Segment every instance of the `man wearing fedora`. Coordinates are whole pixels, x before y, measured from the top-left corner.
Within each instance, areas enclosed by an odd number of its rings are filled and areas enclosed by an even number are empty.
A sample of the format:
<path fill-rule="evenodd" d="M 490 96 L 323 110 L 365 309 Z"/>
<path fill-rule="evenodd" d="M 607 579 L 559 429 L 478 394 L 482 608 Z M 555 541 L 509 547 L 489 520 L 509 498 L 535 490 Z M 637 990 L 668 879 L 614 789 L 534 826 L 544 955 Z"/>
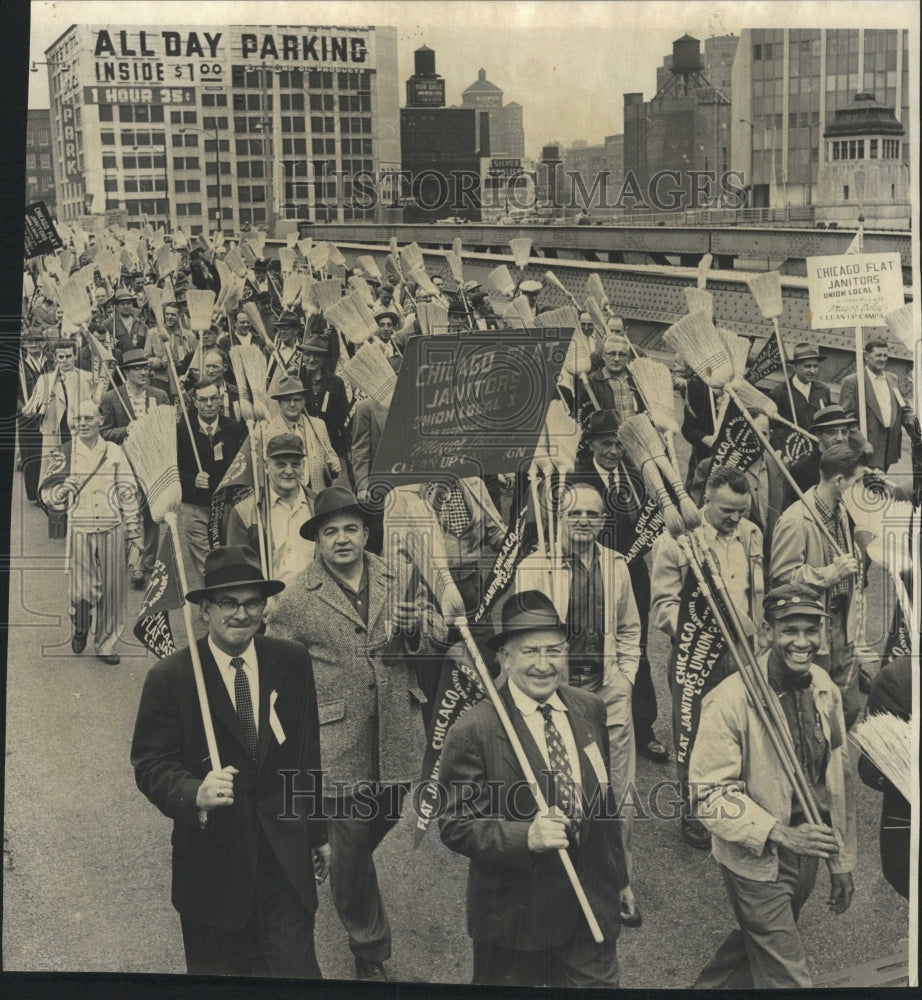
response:
<path fill-rule="evenodd" d="M 637 519 L 647 500 L 647 496 L 641 475 L 624 453 L 617 436 L 620 420 L 616 410 L 602 410 L 591 413 L 588 427 L 583 436 L 590 453 L 589 459 L 579 458 L 574 474 L 568 480 L 574 485 L 583 483 L 599 491 L 602 497 L 604 515 L 598 536 L 599 545 L 627 556 L 634 541 Z M 647 653 L 647 635 L 650 605 L 650 573 L 644 556 L 635 556 L 627 564 L 632 589 L 641 622 L 640 655 L 633 683 L 632 698 L 633 726 L 637 752 L 655 763 L 669 762 L 669 752 L 656 736 L 653 727 L 658 714 L 657 700 Z"/>
<path fill-rule="evenodd" d="M 305 455 L 303 441 L 296 435 L 283 433 L 269 438 L 266 447 L 266 468 L 268 487 L 262 493 L 259 522 L 256 516 L 256 494 L 251 493 L 235 505 L 228 516 L 226 538 L 227 545 L 247 545 L 258 552 L 260 547 L 259 526 L 261 520 L 270 549 L 271 575 L 287 584 L 305 569 L 314 556 L 314 545 L 300 534 L 300 529 L 313 514 L 316 493 L 303 485 Z"/>
<path fill-rule="evenodd" d="M 300 378 L 305 391 L 304 409 L 307 416 L 321 419 L 325 425 L 331 445 L 339 460 L 341 469 L 347 468 L 351 438 L 349 426 L 349 404 L 343 380 L 331 371 L 332 364 L 329 342 L 325 337 L 311 335 L 300 346 L 301 357 Z"/>
<path fill-rule="evenodd" d="M 285 309 L 274 323 L 275 337 L 267 367 L 267 384 L 271 386 L 286 374 L 297 375 L 301 361 L 298 349 L 298 339 L 303 329 L 302 322 L 296 313 Z"/>
<path fill-rule="evenodd" d="M 841 406 L 832 404 L 817 411 L 810 430 L 817 438 L 817 447 L 792 465 L 790 471 L 801 492 L 805 492 L 819 483 L 819 458 L 835 443 L 849 444 L 860 449 L 866 442 L 857 429 L 857 417 L 847 413 Z M 798 499 L 793 490 L 789 490 L 786 506 Z"/>
<path fill-rule="evenodd" d="M 110 329 L 115 347 L 123 354 L 129 350 L 144 349 L 147 338 L 147 329 L 143 322 L 137 316 L 134 308 L 136 300 L 134 295 L 128 288 L 118 288 L 115 293 L 114 298 L 115 310 Z"/>
<path fill-rule="evenodd" d="M 326 875 L 330 851 L 317 788 L 321 766 L 317 702 L 311 662 L 299 644 L 258 635 L 267 599 L 285 588 L 281 581 L 264 579 L 256 553 L 245 547 L 222 547 L 208 553 L 203 586 L 185 595 L 187 600 L 198 605 L 209 634 L 196 643 L 221 768 L 210 759 L 190 648 L 161 660 L 147 674 L 140 701 L 130 755 L 138 788 L 165 815 L 173 820 L 172 901 L 180 916 L 187 967 L 190 974 L 320 978 L 313 941 L 318 882 Z"/>
<path fill-rule="evenodd" d="M 105 393 L 99 403 L 102 416 L 101 436 L 106 440 L 121 444 L 128 435 L 129 425 L 158 405 L 170 405 L 169 397 L 164 391 L 150 386 L 150 361 L 143 349 L 132 349 L 125 353 L 120 366 L 124 376 L 124 385 L 112 389 Z M 130 570 L 130 583 L 137 589 L 142 589 L 154 566 L 159 540 L 159 525 L 152 519 L 147 502 L 142 500 L 141 507 L 143 530 L 143 549 L 140 563 Z"/>
<path fill-rule="evenodd" d="M 377 327 L 377 333 L 370 339 L 379 345 L 386 358 L 402 357 L 406 337 L 400 337 L 397 332 L 401 325 L 402 319 L 392 306 L 375 312 L 374 317 Z"/>
<path fill-rule="evenodd" d="M 777 407 L 780 416 L 806 430 L 812 425 L 816 412 L 831 403 L 830 389 L 825 384 L 817 380 L 820 364 L 826 357 L 810 344 L 803 341 L 795 346 L 789 365 L 793 371 L 787 382 L 782 382 L 771 391 L 770 397 Z M 778 424 L 773 432 L 771 441 L 774 448 L 783 451 L 785 441 L 792 430 L 785 425 Z M 791 397 L 794 403 L 794 413 L 791 412 Z"/>
<path fill-rule="evenodd" d="M 808 586 L 788 584 L 774 588 L 766 595 L 763 631 L 768 649 L 759 663 L 778 701 L 822 818 L 821 825 L 808 822 L 740 674 L 731 675 L 705 696 L 689 769 L 696 811 L 712 835 L 713 850 L 739 927 L 728 935 L 696 980 L 694 989 L 769 989 L 813 986 L 797 920 L 814 887 L 819 859 L 827 861 L 831 885 L 827 906 L 837 916 L 849 908 L 854 889 L 852 874 L 856 856 L 856 812 L 841 698 L 838 688 L 815 662 L 827 613 L 823 598 Z"/>
<path fill-rule="evenodd" d="M 885 370 L 889 355 L 887 341 L 875 337 L 866 342 L 864 348 L 864 377 L 867 438 L 873 449 L 868 464 L 885 472 L 900 459 L 902 445 L 902 429 L 918 438 L 918 426 L 912 409 L 900 392 L 896 375 Z M 853 373 L 842 379 L 839 402 L 845 412 L 858 417 L 858 373 Z"/>
<path fill-rule="evenodd" d="M 407 656 L 426 647 L 414 593 L 408 593 L 410 572 L 404 564 L 390 567 L 379 557 L 365 550 L 368 534 L 365 511 L 350 490 L 334 485 L 318 495 L 313 516 L 300 531 L 316 545 L 317 558 L 291 583 L 269 614 L 268 634 L 301 642 L 308 652 L 317 683 L 325 797 L 331 847 L 331 887 L 335 908 L 348 933 L 358 979 L 385 980 L 384 963 L 391 955 L 391 930 L 378 886 L 372 852 L 399 819 L 405 792 L 421 773 L 424 736 L 421 705 L 425 698 Z"/>
<path fill-rule="evenodd" d="M 500 630 L 490 641 L 508 678 L 498 695 L 549 808 L 547 815 L 537 814 L 537 803 L 514 754 L 511 739 L 492 703 L 487 698 L 466 711 L 446 734 L 438 779 L 445 794 L 438 825 L 444 845 L 470 859 L 467 894 L 467 930 L 473 940 L 473 984 L 500 986 L 618 987 L 619 977 L 616 943 L 620 928 L 619 900 L 629 881 L 621 841 L 621 826 L 608 775 L 608 736 L 605 704 L 597 695 L 567 685 L 567 643 L 565 626 L 551 601 L 539 591 L 521 591 L 503 605 Z M 605 940 L 595 943 L 557 851 L 567 850 Z"/>
<path fill-rule="evenodd" d="M 264 435 L 265 441 L 279 434 L 294 435 L 303 442 L 305 459 L 302 475 L 302 483 L 318 493 L 332 483 L 339 475 L 341 468 L 339 459 L 331 444 L 324 420 L 305 414 L 304 407 L 307 394 L 300 379 L 292 375 L 284 375 L 277 380 L 269 395 L 278 402 L 279 414 L 266 424 Z"/>

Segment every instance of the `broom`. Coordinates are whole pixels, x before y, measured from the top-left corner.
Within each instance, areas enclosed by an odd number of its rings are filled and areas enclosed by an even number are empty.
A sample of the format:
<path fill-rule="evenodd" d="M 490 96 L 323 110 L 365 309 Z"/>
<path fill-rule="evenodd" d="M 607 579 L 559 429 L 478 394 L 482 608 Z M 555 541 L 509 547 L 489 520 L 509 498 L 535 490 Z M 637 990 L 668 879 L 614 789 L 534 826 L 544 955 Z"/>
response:
<path fill-rule="evenodd" d="M 410 281 L 414 282 L 424 293 L 436 298 L 440 297 L 440 293 L 429 277 L 424 267 L 417 266 L 411 269 L 407 272 Z"/>
<path fill-rule="evenodd" d="M 312 286 L 316 283 L 316 279 L 308 272 L 302 272 L 300 276 L 301 278 L 301 292 L 300 296 L 302 305 L 307 313 L 311 315 L 318 312 L 312 298 L 310 290 Z"/>
<path fill-rule="evenodd" d="M 160 334 L 165 333 L 165 326 L 163 314 L 163 291 L 153 283 L 144 285 L 144 292 L 155 320 L 155 324 Z"/>
<path fill-rule="evenodd" d="M 330 261 L 330 245 L 327 243 L 319 243 L 312 247 L 307 258 L 311 271 L 323 275 Z"/>
<path fill-rule="evenodd" d="M 713 323 L 713 316 L 714 300 L 712 294 L 701 288 L 688 286 L 684 290 L 688 311 L 693 312 L 698 310 L 702 310 L 707 312 L 709 318 Z"/>
<path fill-rule="evenodd" d="M 440 302 L 432 301 L 419 303 L 417 311 L 417 317 L 423 334 L 429 336 L 439 335 L 447 333 L 448 325 L 448 308 Z"/>
<path fill-rule="evenodd" d="M 510 300 L 514 295 L 516 290 L 516 286 L 506 265 L 500 265 L 492 270 L 486 278 L 486 283 L 489 289 Z"/>
<path fill-rule="evenodd" d="M 237 247 L 232 247 L 225 255 L 224 262 L 228 269 L 236 276 L 244 279 L 248 273 L 248 268 L 241 255 Z"/>
<path fill-rule="evenodd" d="M 899 718 L 891 713 L 882 712 L 869 715 L 852 729 L 849 736 L 858 749 L 867 756 L 874 765 L 896 788 L 907 801 L 911 800 L 914 783 L 912 760 L 912 728 L 910 722 Z"/>
<path fill-rule="evenodd" d="M 778 347 L 783 374 L 787 388 L 788 400 L 795 426 L 799 430 L 793 396 L 793 390 L 788 373 L 785 348 L 782 340 L 778 321 L 783 311 L 781 276 L 779 271 L 769 271 L 762 274 L 752 275 L 747 278 L 747 283 L 760 311 L 764 318 L 771 319 Z"/>
<path fill-rule="evenodd" d="M 243 304 L 243 309 L 251 324 L 263 340 L 268 343 L 272 342 L 272 339 L 268 337 L 267 331 L 261 314 L 256 303 L 251 300 Z"/>
<path fill-rule="evenodd" d="M 293 250 L 299 238 L 297 230 L 294 230 L 286 234 L 285 240 L 286 246 L 289 249 Z"/>
<path fill-rule="evenodd" d="M 240 353 L 244 347 L 235 345 L 230 348 L 230 359 L 239 395 L 238 402 L 241 421 L 251 421 L 255 418 L 252 401 L 246 377 L 246 373 Z"/>
<path fill-rule="evenodd" d="M 515 264 L 520 270 L 524 270 L 528 263 L 532 248 L 532 240 L 528 237 L 518 237 L 510 240 L 509 244 Z"/>
<path fill-rule="evenodd" d="M 284 278 L 281 299 L 281 305 L 283 309 L 288 310 L 293 309 L 301 295 L 303 287 L 300 273 L 296 272 L 288 272 Z"/>
<path fill-rule="evenodd" d="M 604 340 L 607 333 L 606 319 L 601 307 L 595 297 L 590 295 L 587 298 L 586 308 L 589 313 L 600 340 Z"/>
<path fill-rule="evenodd" d="M 72 278 L 62 284 L 59 290 L 59 304 L 63 311 L 63 323 L 78 328 L 88 323 L 92 315 L 91 306 L 84 286 L 80 281 Z"/>
<path fill-rule="evenodd" d="M 331 243 L 327 243 L 328 249 L 329 260 L 332 265 L 343 268 L 346 268 L 347 264 L 346 260 L 336 245 Z"/>
<path fill-rule="evenodd" d="M 359 293 L 354 292 L 336 302 L 325 311 L 325 319 L 334 325 L 351 344 L 363 344 L 376 333 L 377 327 L 367 305 Z"/>
<path fill-rule="evenodd" d="M 366 274 L 374 280 L 380 283 L 384 280 L 381 272 L 375 259 L 369 255 L 357 256 L 357 262 Z"/>
<path fill-rule="evenodd" d="M 75 262 L 75 256 L 70 250 L 66 249 L 61 252 L 59 260 L 62 274 L 65 276 L 69 275 Z"/>
<path fill-rule="evenodd" d="M 890 333 L 898 339 L 911 354 L 915 353 L 919 340 L 918 326 L 914 320 L 912 303 L 906 303 L 902 307 L 885 315 L 885 322 Z"/>
<path fill-rule="evenodd" d="M 175 414 L 171 407 L 157 406 L 130 424 L 127 437 L 122 446 L 130 462 L 146 498 L 151 517 L 157 523 L 166 523 L 171 535 L 180 591 L 185 594 L 188 589 L 182 555 L 182 546 L 178 523 L 178 514 L 182 506 L 182 492 L 178 470 Z M 191 605 L 184 600 L 183 607 L 184 620 L 206 742 L 213 770 L 220 770 L 221 766 L 192 619 Z M 200 810 L 199 817 L 202 823 L 207 822 L 207 813 Z"/>
<path fill-rule="evenodd" d="M 260 348 L 253 343 L 237 348 L 246 381 L 253 404 L 253 417 L 255 421 L 267 421 L 272 418 L 274 401 L 270 401 L 267 391 L 267 381 L 268 377 L 266 357 Z"/>
<path fill-rule="evenodd" d="M 593 298 L 602 310 L 610 309 L 610 302 L 602 284 L 600 276 L 597 272 L 593 272 L 588 276 L 586 285 L 587 296 Z M 602 324 L 602 329 L 605 329 L 604 320 Z"/>
<path fill-rule="evenodd" d="M 556 275 L 551 270 L 545 271 L 545 278 L 548 283 L 552 285 L 567 297 L 576 311 L 576 321 L 578 324 L 578 316 L 580 309 L 579 303 L 576 299 L 566 288 Z"/>
<path fill-rule="evenodd" d="M 356 352 L 354 356 L 344 363 L 342 372 L 355 389 L 374 399 L 384 407 L 389 407 L 397 381 L 397 376 L 378 346 L 372 343 L 365 343 Z"/>
<path fill-rule="evenodd" d="M 357 293 L 362 300 L 371 308 L 374 306 L 374 296 L 371 287 L 362 276 L 354 275 L 349 278 L 347 283 L 351 291 Z"/>
<path fill-rule="evenodd" d="M 284 276 L 295 270 L 295 254 L 293 250 L 287 247 L 283 247 L 279 249 L 279 257 L 281 274 Z"/>
<path fill-rule="evenodd" d="M 404 280 L 397 257 L 394 254 L 390 253 L 386 255 L 384 262 L 384 271 L 386 280 L 391 284 L 396 287 L 402 284 Z"/>
<path fill-rule="evenodd" d="M 712 254 L 706 253 L 701 258 L 697 267 L 697 289 L 705 289 L 708 276 L 713 260 Z"/>
<path fill-rule="evenodd" d="M 341 282 L 337 279 L 325 279 L 327 280 L 315 281 L 310 287 L 309 293 L 311 300 L 316 306 L 319 311 L 325 313 L 342 299 Z"/>
<path fill-rule="evenodd" d="M 162 244 L 156 250 L 154 256 L 154 263 L 158 274 L 163 277 L 174 272 L 178 262 L 178 255 L 174 254 L 170 246 L 166 244 Z"/>
<path fill-rule="evenodd" d="M 591 344 L 580 330 L 575 330 L 568 347 L 566 356 L 563 363 L 563 369 L 570 375 L 580 380 L 594 410 L 598 411 L 601 407 L 597 398 L 588 380 L 588 375 L 591 369 Z"/>
<path fill-rule="evenodd" d="M 572 306 L 562 306 L 537 315 L 534 319 L 535 326 L 544 328 L 551 327 L 557 327 L 576 331 L 580 330 L 578 311 Z"/>
<path fill-rule="evenodd" d="M 313 239 L 308 237 L 297 241 L 296 245 L 303 258 L 307 259 L 310 252 L 313 246 Z"/>
<path fill-rule="evenodd" d="M 464 285 L 463 264 L 461 253 L 453 249 L 446 253 L 446 260 L 453 279 L 460 289 Z"/>
<path fill-rule="evenodd" d="M 425 262 L 421 251 L 417 243 L 412 242 L 400 250 L 398 257 L 401 270 L 403 274 L 409 276 L 413 270 L 418 269 L 425 270 Z"/>
<path fill-rule="evenodd" d="M 199 352 L 199 379 L 204 378 L 204 354 L 203 333 L 210 328 L 214 311 L 215 294 L 212 290 L 190 289 L 187 293 L 187 305 L 189 313 L 191 330 L 197 335 Z"/>
<path fill-rule="evenodd" d="M 733 380 L 732 385 L 737 402 L 749 409 L 762 409 L 771 421 L 779 422 L 795 430 L 803 436 L 816 443 L 818 439 L 795 424 L 780 415 L 774 402 L 771 398 L 754 386 L 744 380 Z"/>
<path fill-rule="evenodd" d="M 510 320 L 527 329 L 535 328 L 535 318 L 531 313 L 527 302 L 524 296 L 519 296 L 509 301 L 499 303 L 497 311 L 504 319 Z"/>
<path fill-rule="evenodd" d="M 648 358 L 636 358 L 627 365 L 632 378 L 654 426 L 662 436 L 670 460 L 677 468 L 677 460 L 674 449 L 674 436 L 680 429 L 675 415 L 674 396 L 671 374 L 664 364 Z"/>
<path fill-rule="evenodd" d="M 745 379 L 748 358 L 750 347 L 748 340 L 725 328 L 717 328 L 718 334 L 724 343 L 734 371 L 733 382 L 737 383 Z"/>

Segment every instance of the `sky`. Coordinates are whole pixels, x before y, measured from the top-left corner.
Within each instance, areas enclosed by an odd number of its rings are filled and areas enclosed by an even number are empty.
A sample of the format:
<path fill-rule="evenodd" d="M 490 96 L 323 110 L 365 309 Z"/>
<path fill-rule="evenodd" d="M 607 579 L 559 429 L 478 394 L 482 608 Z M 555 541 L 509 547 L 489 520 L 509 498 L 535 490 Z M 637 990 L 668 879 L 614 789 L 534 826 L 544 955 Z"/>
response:
<path fill-rule="evenodd" d="M 568 146 L 578 139 L 600 144 L 606 135 L 623 132 L 623 93 L 640 91 L 648 101 L 656 92 L 656 68 L 671 51 L 673 41 L 687 32 L 702 41 L 713 35 L 739 34 L 743 27 L 824 26 L 885 26 L 885 22 L 919 25 L 917 6 L 910 3 L 803 2 L 729 3 L 620 2 L 616 0 L 540 2 L 503 2 L 499 0 L 409 0 L 280 3 L 268 0 L 192 4 L 173 0 L 122 2 L 32 2 L 31 58 L 41 61 L 48 46 L 72 23 L 104 24 L 114 28 L 139 24 L 202 26 L 236 24 L 393 25 L 398 28 L 400 104 L 405 102 L 404 80 L 413 73 L 413 50 L 424 44 L 436 51 L 436 71 L 446 79 L 446 104 L 460 103 L 462 90 L 477 79 L 477 69 L 485 68 L 489 80 L 504 90 L 504 100 L 523 105 L 527 156 L 538 156 L 541 146 L 554 140 Z M 30 75 L 30 108 L 48 107 L 46 72 Z"/>

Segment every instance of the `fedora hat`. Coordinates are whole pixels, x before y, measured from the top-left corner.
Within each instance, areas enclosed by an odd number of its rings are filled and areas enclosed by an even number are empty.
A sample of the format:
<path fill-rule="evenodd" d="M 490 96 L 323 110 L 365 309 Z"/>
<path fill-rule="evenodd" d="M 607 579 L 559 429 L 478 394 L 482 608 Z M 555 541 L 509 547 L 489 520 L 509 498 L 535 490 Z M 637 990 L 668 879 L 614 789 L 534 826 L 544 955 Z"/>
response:
<path fill-rule="evenodd" d="M 289 397 L 295 395 L 306 395 L 306 391 L 303 384 L 298 377 L 286 375 L 279 379 L 275 389 L 270 393 L 270 397 L 274 399 Z"/>
<path fill-rule="evenodd" d="M 599 437 L 617 433 L 620 423 L 617 412 L 613 409 L 607 409 L 593 412 L 590 416 L 588 428 L 584 434 L 585 438 Z"/>
<path fill-rule="evenodd" d="M 274 326 L 278 327 L 283 326 L 292 326 L 301 327 L 301 321 L 297 314 L 289 310 L 284 310 L 274 322 Z"/>
<path fill-rule="evenodd" d="M 145 353 L 143 349 L 132 349 L 127 351 L 123 354 L 120 366 L 123 370 L 136 367 L 148 367 L 150 363 L 150 359 Z"/>
<path fill-rule="evenodd" d="M 329 354 L 328 342 L 321 336 L 315 335 L 307 338 L 304 343 L 298 344 L 298 349 L 305 353 Z"/>
<path fill-rule="evenodd" d="M 317 533 L 322 523 L 332 516 L 348 512 L 356 512 L 367 526 L 368 521 L 366 512 L 359 503 L 354 493 L 346 487 L 336 486 L 330 486 L 320 492 L 316 498 L 313 517 L 304 523 L 300 529 L 301 536 L 312 541 L 316 540 Z"/>
<path fill-rule="evenodd" d="M 829 428 L 841 426 L 853 426 L 857 425 L 857 420 L 853 415 L 847 414 L 841 406 L 835 405 L 830 405 L 818 410 L 814 416 L 811 431 L 821 431 Z"/>
<path fill-rule="evenodd" d="M 258 586 L 266 598 L 277 594 L 285 588 L 285 584 L 277 580 L 266 580 L 263 575 L 259 560 L 255 552 L 247 546 L 225 546 L 211 550 L 206 556 L 204 574 L 204 587 L 186 593 L 186 600 L 196 604 L 218 592 L 240 586 Z"/>
<path fill-rule="evenodd" d="M 124 287 L 120 287 L 116 291 L 113 297 L 113 300 L 116 304 L 122 302 L 135 302 L 135 296 L 134 292 Z"/>
<path fill-rule="evenodd" d="M 530 631 L 548 629 L 565 630 L 565 625 L 561 620 L 554 605 L 546 595 L 535 589 L 514 594 L 502 607 L 500 630 L 485 642 L 486 647 L 495 650 L 500 649 L 511 637 Z"/>
<path fill-rule="evenodd" d="M 537 280 L 531 279 L 526 279 L 521 281 L 518 287 L 521 292 L 525 294 L 536 294 L 540 292 L 543 287 L 543 283 Z"/>
<path fill-rule="evenodd" d="M 791 359 L 792 363 L 796 364 L 803 361 L 812 360 L 822 361 L 826 360 L 826 356 L 822 354 L 812 345 L 806 342 L 802 342 L 795 345 L 793 355 Z"/>

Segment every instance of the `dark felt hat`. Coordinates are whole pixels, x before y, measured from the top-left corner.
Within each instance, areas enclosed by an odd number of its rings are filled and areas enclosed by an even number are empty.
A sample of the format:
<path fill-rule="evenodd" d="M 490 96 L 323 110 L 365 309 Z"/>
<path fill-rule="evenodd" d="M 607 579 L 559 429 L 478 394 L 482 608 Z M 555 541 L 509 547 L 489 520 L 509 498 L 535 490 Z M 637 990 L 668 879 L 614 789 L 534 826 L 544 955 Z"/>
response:
<path fill-rule="evenodd" d="M 594 411 L 590 416 L 589 425 L 584 436 L 588 438 L 605 436 L 617 433 L 620 423 L 617 412 L 612 409 Z"/>
<path fill-rule="evenodd" d="M 281 581 L 265 579 L 256 553 L 247 546 L 224 546 L 211 550 L 206 556 L 204 574 L 204 587 L 186 593 L 186 599 L 191 603 L 199 604 L 203 598 L 208 598 L 220 591 L 240 586 L 258 586 L 265 597 L 270 597 L 282 591 L 286 585 Z"/>
<path fill-rule="evenodd" d="M 565 625 L 561 620 L 554 605 L 546 595 L 535 589 L 514 594 L 502 607 L 500 630 L 484 643 L 487 647 L 495 650 L 501 648 L 511 637 L 530 631 L 549 629 L 555 629 L 565 633 Z"/>
<path fill-rule="evenodd" d="M 298 350 L 306 353 L 329 354 L 329 345 L 327 340 L 321 336 L 310 336 L 303 343 L 298 345 Z"/>
<path fill-rule="evenodd" d="M 857 425 L 857 420 L 853 415 L 847 414 L 841 406 L 835 405 L 830 405 L 818 410 L 814 416 L 811 430 L 820 431 L 839 426 L 853 426 Z"/>
<path fill-rule="evenodd" d="M 300 530 L 301 536 L 312 541 L 316 539 L 318 530 L 324 521 L 335 515 L 351 512 L 357 513 L 367 525 L 368 516 L 352 491 L 345 487 L 337 486 L 330 486 L 320 492 L 315 500 L 314 516 L 303 524 Z"/>
<path fill-rule="evenodd" d="M 806 342 L 802 342 L 795 345 L 791 361 L 794 364 L 809 360 L 825 361 L 826 356 L 820 353 L 816 347 Z"/>

